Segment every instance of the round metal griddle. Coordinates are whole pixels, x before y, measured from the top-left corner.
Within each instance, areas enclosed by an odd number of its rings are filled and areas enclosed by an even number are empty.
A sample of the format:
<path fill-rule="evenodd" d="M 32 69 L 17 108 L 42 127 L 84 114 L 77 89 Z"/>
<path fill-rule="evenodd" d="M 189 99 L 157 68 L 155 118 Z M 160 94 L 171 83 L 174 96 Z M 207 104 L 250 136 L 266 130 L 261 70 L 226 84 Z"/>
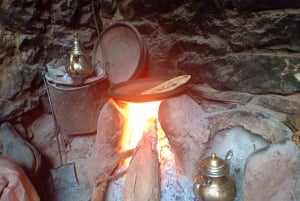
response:
<path fill-rule="evenodd" d="M 108 91 L 108 96 L 115 99 L 128 102 L 145 102 L 161 100 L 175 96 L 180 94 L 184 92 L 187 88 L 187 83 L 184 84 L 172 90 L 158 93 L 145 94 L 141 94 L 150 88 L 154 87 L 168 80 L 167 78 L 141 78 L 143 79 L 139 79 L 131 80 L 116 84 L 111 86 Z"/>

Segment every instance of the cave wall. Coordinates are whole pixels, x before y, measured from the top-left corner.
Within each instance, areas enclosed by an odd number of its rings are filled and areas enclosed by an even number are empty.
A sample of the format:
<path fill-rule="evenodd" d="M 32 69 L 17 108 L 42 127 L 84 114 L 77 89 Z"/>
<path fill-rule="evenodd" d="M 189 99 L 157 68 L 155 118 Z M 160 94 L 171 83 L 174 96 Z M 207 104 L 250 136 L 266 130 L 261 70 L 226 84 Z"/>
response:
<path fill-rule="evenodd" d="M 149 53 L 147 76 L 152 77 L 164 75 L 173 76 L 185 73 L 193 75 L 191 83 L 196 85 L 205 83 L 219 90 L 226 90 L 239 91 L 257 94 L 274 94 L 289 95 L 299 92 L 300 86 L 300 59 L 299 55 L 300 47 L 300 2 L 295 0 L 265 0 L 261 1 L 251 0 L 158 0 L 154 1 L 140 0 L 100 0 L 96 1 L 84 0 L 52 0 L 1 0 L 0 13 L 0 123 L 6 121 L 28 125 L 41 113 L 50 111 L 46 104 L 47 98 L 42 78 L 46 64 L 57 60 L 66 61 L 71 48 L 74 32 L 78 33 L 83 47 L 87 54 L 91 57 L 94 43 L 101 31 L 110 24 L 120 20 L 127 20 L 137 27 L 144 39 Z"/>

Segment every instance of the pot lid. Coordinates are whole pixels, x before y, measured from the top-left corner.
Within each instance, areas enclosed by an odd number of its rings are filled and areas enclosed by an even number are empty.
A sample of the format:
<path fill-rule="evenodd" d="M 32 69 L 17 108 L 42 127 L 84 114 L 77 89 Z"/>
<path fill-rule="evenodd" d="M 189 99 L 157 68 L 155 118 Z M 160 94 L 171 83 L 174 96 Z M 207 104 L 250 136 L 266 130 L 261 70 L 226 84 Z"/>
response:
<path fill-rule="evenodd" d="M 206 158 L 202 161 L 200 166 L 203 173 L 208 176 L 213 177 L 218 177 L 226 175 L 228 171 L 229 167 L 229 166 L 226 162 L 226 161 L 218 157 L 215 152 L 212 152 L 211 156 L 210 156 Z"/>
<path fill-rule="evenodd" d="M 105 80 L 107 78 L 103 69 L 101 68 L 96 68 L 95 71 L 95 76 L 89 77 L 83 80 L 83 82 L 77 82 L 66 72 L 65 67 L 66 66 L 60 66 L 48 65 L 48 63 L 46 67 L 47 71 L 45 74 L 45 79 L 51 83 L 61 85 L 72 86 L 76 86 L 87 85 L 92 84 L 96 82 Z"/>
<path fill-rule="evenodd" d="M 143 40 L 137 29 L 132 25 L 128 22 L 118 22 L 109 26 L 102 32 L 100 37 L 96 42 L 94 46 L 92 62 L 94 66 L 95 65 L 99 64 L 104 67 L 105 71 L 110 82 L 114 84 L 119 83 L 126 81 L 130 79 L 139 77 L 142 72 L 146 66 L 147 56 L 147 51 Z"/>
<path fill-rule="evenodd" d="M 116 84 L 111 86 L 108 91 L 108 95 L 113 98 L 123 101 L 132 102 L 140 102 L 153 101 L 160 100 L 172 97 L 184 92 L 187 87 L 187 84 L 189 80 L 190 76 L 185 75 L 183 76 L 179 76 L 170 80 L 166 78 L 147 78 L 137 79 L 131 80 Z M 160 88 L 158 88 L 164 84 L 169 87 L 169 90 Z M 170 87 L 170 82 L 176 81 L 178 85 L 173 84 L 174 87 Z M 148 93 L 149 89 L 153 89 L 151 93 Z M 177 81 L 181 81 L 181 83 Z"/>

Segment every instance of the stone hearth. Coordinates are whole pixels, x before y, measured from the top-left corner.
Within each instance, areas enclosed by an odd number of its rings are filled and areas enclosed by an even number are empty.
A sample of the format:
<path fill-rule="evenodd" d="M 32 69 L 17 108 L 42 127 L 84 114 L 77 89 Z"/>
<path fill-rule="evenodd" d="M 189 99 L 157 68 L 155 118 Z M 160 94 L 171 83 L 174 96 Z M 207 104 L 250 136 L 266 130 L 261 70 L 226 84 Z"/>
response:
<path fill-rule="evenodd" d="M 160 121 L 169 139 L 170 143 L 174 147 L 176 166 L 170 168 L 166 176 L 171 176 L 175 178 L 169 178 L 168 185 L 161 188 L 165 193 L 161 198 L 177 200 L 196 200 L 192 192 L 192 184 L 193 178 L 197 172 L 197 165 L 200 159 L 208 155 L 211 151 L 215 151 L 223 158 L 228 149 L 233 149 L 234 153 L 231 166 L 231 173 L 236 181 L 238 191 L 236 200 L 253 200 L 253 192 L 263 189 L 269 189 L 268 193 L 254 194 L 258 196 L 256 200 L 281 200 L 283 196 L 293 201 L 299 196 L 299 188 L 300 150 L 291 140 L 293 133 L 285 123 L 286 113 L 282 112 L 299 105 L 299 95 L 294 95 L 289 97 L 277 95 L 255 95 L 231 91 L 221 92 L 204 85 L 200 88 L 191 86 L 186 95 L 172 98 L 162 102 L 160 112 Z M 91 193 L 95 171 L 99 171 L 104 168 L 106 159 L 112 158 L 115 154 L 115 150 L 120 128 L 117 112 L 108 101 L 103 107 L 99 115 L 97 137 L 93 135 L 76 136 L 67 147 L 65 155 L 67 164 L 74 162 L 79 183 L 82 191 L 87 194 Z M 34 136 L 32 142 L 41 152 L 52 168 L 60 166 L 53 130 L 53 123 L 50 115 L 45 115 L 34 122 L 30 130 Z M 119 188 L 117 192 L 121 192 L 122 178 L 111 183 L 113 189 Z M 108 188 L 108 200 L 120 200 L 120 195 L 115 193 L 112 196 Z M 101 140 L 101 136 L 107 134 L 113 136 L 109 142 Z M 175 141 L 180 134 L 185 138 L 185 143 Z M 267 107 L 274 101 L 278 103 L 275 107 Z M 265 174 L 274 171 L 282 172 L 282 174 Z M 192 99 L 196 95 L 202 99 Z M 247 190 L 242 190 L 245 185 Z M 98 153 L 95 155 L 95 148 Z M 267 180 L 271 182 L 264 183 Z"/>

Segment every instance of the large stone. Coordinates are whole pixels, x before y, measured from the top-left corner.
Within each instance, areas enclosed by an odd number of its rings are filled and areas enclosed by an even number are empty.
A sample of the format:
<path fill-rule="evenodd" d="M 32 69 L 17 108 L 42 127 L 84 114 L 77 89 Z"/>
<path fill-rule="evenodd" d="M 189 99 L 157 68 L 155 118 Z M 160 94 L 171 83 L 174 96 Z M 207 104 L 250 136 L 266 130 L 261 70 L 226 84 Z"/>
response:
<path fill-rule="evenodd" d="M 2 98 L 5 99 L 10 99 L 17 95 L 21 90 L 24 82 L 24 77 L 23 79 L 22 73 L 19 69 L 17 64 L 15 63 L 9 66 L 1 71 L 0 72 L 0 93 Z"/>
<path fill-rule="evenodd" d="M 207 115 L 198 104 L 189 97 L 185 95 L 166 100 L 162 102 L 159 108 L 159 121 L 168 139 L 175 157 L 176 162 L 176 166 L 183 172 L 189 175 L 193 175 L 198 160 L 201 156 L 205 149 L 205 143 L 207 143 L 211 135 L 210 130 L 210 125 L 208 124 Z"/>
<path fill-rule="evenodd" d="M 218 132 L 226 129 L 240 126 L 241 127 L 252 133 L 260 136 L 264 138 L 267 142 L 276 143 L 281 141 L 286 138 L 291 138 L 292 134 L 291 130 L 282 122 L 276 118 L 262 112 L 243 109 L 234 109 L 230 110 L 224 111 L 220 113 L 216 112 L 211 114 L 209 118 L 211 120 L 207 123 L 210 125 L 210 132 L 212 137 Z"/>
<path fill-rule="evenodd" d="M 246 93 L 241 92 L 229 91 L 219 91 L 212 88 L 206 85 L 193 85 L 191 88 L 192 93 L 196 94 L 196 96 L 199 96 L 206 99 L 211 100 L 225 102 L 229 102 L 238 103 L 242 105 L 244 105 L 248 103 L 254 96 L 254 95 Z"/>
<path fill-rule="evenodd" d="M 300 114 L 300 95 L 296 93 L 291 95 L 282 96 L 273 94 L 259 95 L 251 94 L 243 92 L 231 91 L 219 91 L 210 87 L 205 84 L 200 84 L 196 85 L 190 85 L 190 93 L 201 105 L 206 112 L 213 112 L 217 110 L 226 110 L 223 108 L 230 109 L 241 107 L 241 105 L 252 108 L 254 106 L 261 111 L 265 111 L 270 114 L 271 112 L 276 117 L 282 116 L 281 118 L 285 119 L 285 114 Z"/>
<path fill-rule="evenodd" d="M 0 121 L 16 119 L 18 117 L 36 108 L 39 104 L 39 93 L 35 94 L 34 89 L 38 89 L 41 84 L 41 78 L 39 77 L 40 65 L 28 65 L 21 63 L 14 62 L 7 67 L 0 71 L 0 97 L 1 95 L 0 106 L 1 110 L 0 117 Z"/>
<path fill-rule="evenodd" d="M 0 122 L 2 122 L 8 120 L 14 121 L 18 120 L 18 118 L 27 113 L 31 111 L 39 106 L 40 102 L 38 97 L 28 97 L 21 99 L 12 101 L 10 100 L 0 100 L 0 112 L 1 110 L 0 117 Z M 35 119 L 30 119 L 33 120 Z"/>
<path fill-rule="evenodd" d="M 34 146 L 33 146 L 28 142 L 22 138 L 12 126 L 9 122 L 5 122 L 1 124 L 0 129 L 0 141 L 2 145 L 3 149 L 1 155 L 8 157 L 15 161 L 29 176 L 33 176 L 37 174 L 40 169 L 41 165 L 41 156 Z"/>
<path fill-rule="evenodd" d="M 95 142 L 95 147 L 94 154 L 91 158 L 92 163 L 91 166 L 91 186 L 93 186 L 96 178 L 101 174 L 105 173 L 107 167 L 113 158 L 117 155 L 117 151 L 121 135 L 123 123 L 120 115 L 116 108 L 113 106 L 111 102 L 106 102 L 100 111 L 97 126 L 97 132 Z"/>
<path fill-rule="evenodd" d="M 229 174 L 233 179 L 235 183 L 236 187 L 236 195 L 234 201 L 241 201 L 241 194 L 242 184 L 243 180 L 246 161 L 250 154 L 256 151 L 265 147 L 269 146 L 269 143 L 260 136 L 259 135 L 255 135 L 248 131 L 240 127 L 234 127 L 230 129 L 221 130 L 223 131 L 217 133 L 209 142 L 207 146 L 207 149 L 204 156 L 202 160 L 207 157 L 211 155 L 213 152 L 217 154 L 218 157 L 225 159 L 227 154 L 230 149 L 233 154 L 230 160 L 230 169 Z M 200 172 L 201 167 L 199 163 L 199 170 L 198 174 L 202 174 L 201 170 Z"/>
<path fill-rule="evenodd" d="M 52 21 L 57 24 L 63 24 L 70 27 L 75 19 L 76 10 L 78 9 L 78 0 L 72 0 L 70 1 L 59 1 L 52 4 L 53 7 L 52 8 L 53 13 L 52 14 Z"/>
<path fill-rule="evenodd" d="M 216 56 L 224 56 L 226 53 L 228 45 L 224 40 L 215 35 L 211 34 L 204 36 L 199 35 L 189 36 L 177 36 L 177 40 L 176 41 L 172 41 L 172 46 L 171 46 L 167 56 L 177 58 L 186 53 L 190 53 L 194 52 L 204 57 L 215 55 Z"/>
<path fill-rule="evenodd" d="M 175 156 L 177 167 L 181 168 L 182 171 L 188 175 L 192 175 L 195 174 L 195 168 L 206 149 L 209 141 L 212 138 L 219 132 L 230 128 L 241 127 L 246 130 L 263 138 L 270 143 L 276 143 L 292 136 L 292 132 L 284 123 L 273 117 L 263 113 L 244 109 L 235 109 L 219 112 L 207 113 L 203 111 L 202 107 L 195 102 L 189 97 L 185 95 L 165 100 L 161 103 L 159 110 L 159 121 L 162 127 L 165 132 Z"/>
<path fill-rule="evenodd" d="M 273 111 L 275 111 L 287 114 L 300 114 L 300 95 L 298 94 L 293 94 L 295 95 L 285 96 L 272 95 L 264 96 L 259 96 L 257 99 L 256 104 Z"/>
<path fill-rule="evenodd" d="M 217 58 L 207 62 L 204 62 L 196 57 L 192 58 L 187 56 L 187 59 L 177 64 L 178 66 L 177 70 L 181 70 L 193 75 L 193 80 L 191 81 L 195 83 L 204 82 L 217 89 L 222 90 L 227 90 L 240 91 L 252 93 L 267 93 L 290 94 L 300 90 L 300 81 L 298 77 L 299 71 L 298 65 L 299 61 L 299 57 L 297 56 L 270 54 L 261 54 L 241 53 L 239 54 L 231 54 L 223 57 Z"/>
<path fill-rule="evenodd" d="M 39 12 L 38 8 L 33 5 L 28 5 L 24 4 L 20 5 L 15 4 L 7 9 L 0 8 L 0 24 L 5 27 L 5 28 L 14 32 L 29 33 L 40 33 L 45 31 L 46 25 L 48 23 L 48 19 L 43 18 L 45 17 L 40 18 L 40 13 L 42 13 L 43 12 Z"/>
<path fill-rule="evenodd" d="M 45 167 L 52 168 L 57 167 L 62 164 L 61 163 L 59 155 L 58 144 L 54 131 L 55 130 L 52 115 L 47 114 L 43 114 L 40 118 L 37 119 L 27 128 L 28 132 L 32 137 L 32 143 L 40 152 L 44 157 L 44 163 L 47 164 Z M 61 135 L 58 132 L 57 135 Z"/>
<path fill-rule="evenodd" d="M 267 148 L 261 149 L 249 156 L 247 161 L 243 183 L 243 193 L 242 197 L 244 201 L 264 201 L 268 200 L 277 201 L 291 201 L 298 200 L 300 196 L 300 190 L 299 186 L 300 180 L 300 161 L 299 163 L 300 152 L 299 148 L 291 141 L 287 141 L 277 144 L 272 144 Z"/>
<path fill-rule="evenodd" d="M 117 4 L 116 0 L 101 0 L 101 16 L 105 18 L 111 18 L 115 12 L 116 10 L 116 4 Z"/>
<path fill-rule="evenodd" d="M 267 11 L 250 14 L 247 18 L 243 19 L 239 25 L 239 27 L 234 27 L 234 29 L 238 29 L 240 30 L 234 33 L 229 36 L 231 42 L 234 48 L 243 49 L 253 48 L 274 49 L 286 49 L 294 51 L 299 51 L 299 44 L 298 33 L 295 31 L 290 31 L 299 29 L 300 16 L 298 12 L 293 10 L 287 12 L 279 10 L 280 11 L 269 10 L 271 11 Z"/>
<path fill-rule="evenodd" d="M 39 70 L 40 65 L 39 64 L 35 65 L 27 65 L 23 63 L 18 62 L 14 62 L 7 67 L 0 71 L 0 94 L 3 99 L 11 99 L 18 95 L 19 93 L 23 93 L 21 92 L 30 88 L 35 88 L 34 84 L 38 84 L 33 81 L 40 75 L 39 72 L 40 68 Z"/>
<path fill-rule="evenodd" d="M 231 2 L 234 7 L 241 11 L 262 10 L 269 9 L 288 8 L 299 8 L 300 6 L 300 5 L 299 1 L 295 0 L 288 0 L 290 1 L 282 0 L 265 0 L 261 1 L 249 0 L 232 0 L 227 2 Z"/>
<path fill-rule="evenodd" d="M 170 0 L 165 0 L 151 1 L 151 2 L 143 0 L 131 0 L 127 1 L 120 1 L 118 5 L 121 12 L 124 16 L 131 18 L 134 16 L 142 16 L 153 15 L 153 13 L 160 13 L 169 12 L 173 10 L 183 3 L 183 1 L 181 0 L 172 1 Z"/>

